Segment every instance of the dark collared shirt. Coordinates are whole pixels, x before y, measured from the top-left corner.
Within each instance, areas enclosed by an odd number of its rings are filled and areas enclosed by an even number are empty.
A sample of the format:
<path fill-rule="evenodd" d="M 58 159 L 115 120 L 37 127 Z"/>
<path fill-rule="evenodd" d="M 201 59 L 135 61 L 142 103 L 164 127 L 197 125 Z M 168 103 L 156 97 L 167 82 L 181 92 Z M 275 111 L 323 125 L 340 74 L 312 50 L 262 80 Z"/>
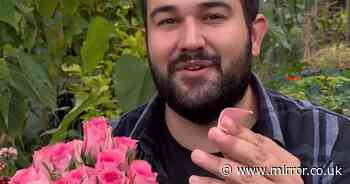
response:
<path fill-rule="evenodd" d="M 300 159 L 303 168 L 307 168 L 302 176 L 306 184 L 343 183 L 350 183 L 350 120 L 346 117 L 330 111 L 306 101 L 293 99 L 272 91 L 265 89 L 256 75 L 252 74 L 251 85 L 257 98 L 258 108 L 258 120 L 253 130 L 254 131 L 272 139 L 286 150 Z M 167 174 L 160 163 L 159 155 L 157 155 L 158 148 L 154 141 L 157 134 L 157 129 L 163 121 L 159 121 L 159 117 L 164 117 L 164 101 L 159 97 L 154 97 L 150 102 L 122 116 L 121 119 L 113 124 L 114 130 L 113 132 L 114 136 L 131 136 L 139 141 L 138 154 L 140 158 L 149 161 L 154 169 L 159 175 L 158 179 L 161 184 L 169 183 Z"/>

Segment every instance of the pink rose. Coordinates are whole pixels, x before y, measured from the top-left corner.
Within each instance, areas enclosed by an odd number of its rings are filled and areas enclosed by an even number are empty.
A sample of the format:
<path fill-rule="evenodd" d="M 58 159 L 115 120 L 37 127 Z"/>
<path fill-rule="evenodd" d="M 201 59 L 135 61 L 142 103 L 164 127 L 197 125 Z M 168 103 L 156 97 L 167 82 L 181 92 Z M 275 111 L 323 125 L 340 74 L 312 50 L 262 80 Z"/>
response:
<path fill-rule="evenodd" d="M 65 178 L 60 178 L 60 179 L 53 182 L 53 184 L 77 184 L 68 180 L 70 179 Z"/>
<path fill-rule="evenodd" d="M 112 149 L 110 150 L 109 150 L 99 153 L 97 157 L 97 161 L 95 167 L 97 170 L 110 169 L 114 169 L 125 170 L 123 169 L 127 166 L 126 159 L 126 154 L 117 149 Z"/>
<path fill-rule="evenodd" d="M 130 138 L 128 137 L 115 137 L 113 140 L 116 148 L 121 150 L 126 153 L 127 153 L 128 150 L 136 150 L 137 146 L 137 142 L 139 141 Z"/>
<path fill-rule="evenodd" d="M 97 117 L 89 120 L 85 122 L 83 126 L 84 132 L 83 149 L 87 156 L 90 156 L 92 159 L 96 159 L 97 153 L 105 150 L 110 149 L 113 147 L 112 132 L 112 128 L 108 125 L 107 120 L 106 118 L 102 117 Z"/>
<path fill-rule="evenodd" d="M 65 144 L 68 144 L 68 146 L 73 148 L 73 157 L 76 162 L 80 164 L 84 164 L 83 163 L 81 156 L 83 143 L 81 140 L 74 140 Z"/>
<path fill-rule="evenodd" d="M 17 171 L 15 175 L 11 178 L 9 184 L 49 184 L 49 179 L 41 172 L 33 167 L 28 167 L 30 168 L 19 170 Z"/>
<path fill-rule="evenodd" d="M 95 175 L 93 176 L 92 176 L 88 178 L 84 179 L 85 180 L 81 183 L 79 184 L 99 184 L 98 181 L 98 179 L 96 175 Z"/>
<path fill-rule="evenodd" d="M 63 176 L 63 177 L 53 183 L 56 184 L 80 184 L 82 183 L 89 178 L 89 177 L 94 176 L 95 172 L 93 168 L 88 167 L 84 166 L 82 166 L 78 168 L 70 171 Z"/>
<path fill-rule="evenodd" d="M 127 183 L 127 179 L 123 173 L 115 169 L 111 170 L 104 170 L 100 172 L 99 172 L 98 176 L 99 184 L 125 184 Z"/>
<path fill-rule="evenodd" d="M 86 166 L 82 166 L 76 169 L 71 171 L 65 175 L 65 177 L 70 178 L 72 180 L 78 180 L 80 181 L 87 177 L 91 176 L 95 173 L 94 169 Z"/>
<path fill-rule="evenodd" d="M 71 163 L 74 159 L 74 149 L 73 144 L 57 143 L 59 144 L 49 145 L 44 147 L 40 150 L 34 152 L 33 160 L 33 164 L 35 168 L 37 168 L 48 176 L 53 173 L 58 174 L 62 174 Z"/>
<path fill-rule="evenodd" d="M 8 147 L 10 148 L 0 148 L 0 158 L 9 159 L 14 159 L 16 158 L 18 153 L 17 154 L 17 150 L 13 147 Z"/>
<path fill-rule="evenodd" d="M 152 169 L 149 163 L 143 160 L 134 160 L 130 165 L 128 169 L 128 177 L 130 180 L 132 184 L 157 184 L 157 179 L 156 181 L 157 174 L 152 172 Z"/>

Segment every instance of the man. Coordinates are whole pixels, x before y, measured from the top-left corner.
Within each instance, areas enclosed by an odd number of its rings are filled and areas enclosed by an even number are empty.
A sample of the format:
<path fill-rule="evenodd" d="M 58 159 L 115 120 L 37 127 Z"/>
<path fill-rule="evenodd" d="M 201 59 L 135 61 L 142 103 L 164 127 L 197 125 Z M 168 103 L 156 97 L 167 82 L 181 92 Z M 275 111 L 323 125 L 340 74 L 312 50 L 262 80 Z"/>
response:
<path fill-rule="evenodd" d="M 149 62 L 159 94 L 148 103 L 124 115 L 119 122 L 115 124 L 114 135 L 127 135 L 139 140 L 139 157 L 149 161 L 158 175 L 159 183 L 190 184 L 249 183 L 269 184 L 276 183 L 349 183 L 347 167 L 350 160 L 347 155 L 350 151 L 345 141 L 350 139 L 350 124 L 349 119 L 304 101 L 294 100 L 271 91 L 266 90 L 255 74 L 251 72 L 252 57 L 259 55 L 262 41 L 267 30 L 267 19 L 258 12 L 258 0 L 144 0 L 146 43 L 150 59 Z M 238 122 L 228 116 L 222 117 L 221 128 L 217 128 L 217 123 L 220 112 L 227 107 L 234 107 L 254 112 L 252 116 L 243 122 Z M 267 173 L 239 173 L 239 168 L 257 167 L 266 169 Z M 284 168 L 277 173 L 272 173 L 274 167 Z"/>

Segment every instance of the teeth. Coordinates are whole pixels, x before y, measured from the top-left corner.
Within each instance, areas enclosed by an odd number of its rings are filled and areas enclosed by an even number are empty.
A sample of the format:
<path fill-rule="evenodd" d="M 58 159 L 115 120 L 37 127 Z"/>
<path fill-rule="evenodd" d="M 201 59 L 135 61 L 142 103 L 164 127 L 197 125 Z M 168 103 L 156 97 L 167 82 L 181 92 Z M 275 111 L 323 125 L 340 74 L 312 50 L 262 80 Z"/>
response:
<path fill-rule="evenodd" d="M 201 66 L 192 66 L 187 68 L 189 70 L 198 70 L 202 68 Z"/>

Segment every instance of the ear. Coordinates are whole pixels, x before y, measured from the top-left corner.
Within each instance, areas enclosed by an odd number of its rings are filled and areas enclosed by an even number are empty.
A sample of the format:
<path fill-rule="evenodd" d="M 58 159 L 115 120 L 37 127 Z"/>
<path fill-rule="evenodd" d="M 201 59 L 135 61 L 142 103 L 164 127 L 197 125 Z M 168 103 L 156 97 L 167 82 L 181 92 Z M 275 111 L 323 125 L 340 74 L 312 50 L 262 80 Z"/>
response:
<path fill-rule="evenodd" d="M 261 14 L 258 14 L 255 20 L 252 25 L 251 37 L 252 45 L 252 55 L 255 57 L 259 56 L 261 51 L 261 46 L 266 33 L 268 29 L 268 25 L 266 17 Z"/>

